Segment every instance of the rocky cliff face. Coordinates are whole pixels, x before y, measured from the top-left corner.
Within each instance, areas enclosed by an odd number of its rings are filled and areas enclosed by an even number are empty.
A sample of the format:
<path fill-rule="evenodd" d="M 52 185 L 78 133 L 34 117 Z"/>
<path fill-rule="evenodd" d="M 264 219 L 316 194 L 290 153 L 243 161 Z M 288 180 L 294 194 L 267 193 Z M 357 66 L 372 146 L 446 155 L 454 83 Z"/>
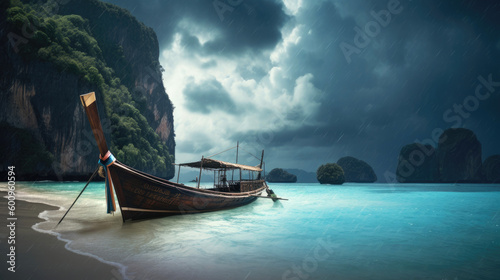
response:
<path fill-rule="evenodd" d="M 452 129 L 454 128 L 445 130 L 439 139 L 439 143 L 437 153 L 440 182 L 477 182 L 481 181 L 481 170 L 482 162 L 481 158 L 482 148 L 480 143 L 473 132 L 467 129 L 460 128 Z"/>
<path fill-rule="evenodd" d="M 337 164 L 344 170 L 345 182 L 354 182 L 371 183 L 376 181 L 377 177 L 373 169 L 369 164 L 362 160 L 357 159 L 353 157 L 347 156 L 348 157 L 343 157 L 338 160 Z"/>
<path fill-rule="evenodd" d="M 440 137 L 437 149 L 429 145 L 424 145 L 415 143 L 404 146 L 400 152 L 397 170 L 397 180 L 402 183 L 418 182 L 423 183 L 437 182 L 440 183 L 449 183 L 464 182 L 468 183 L 479 182 L 484 182 L 483 173 L 487 171 L 482 168 L 481 156 L 482 150 L 481 144 L 471 130 L 460 128 L 455 129 L 451 128 L 444 131 Z M 493 158 L 489 163 L 487 170 L 496 170 Z"/>
<path fill-rule="evenodd" d="M 78 49 L 82 42 L 73 42 L 71 38 L 63 38 L 60 32 L 63 21 L 54 14 L 47 15 L 36 11 L 39 6 L 9 7 L 8 1 L 3 1 L 0 7 L 0 34 L 6 45 L 0 49 L 0 65 L 3 73 L 0 77 L 0 125 L 4 134 L 0 142 L 2 146 L 1 169 L 3 175 L 8 165 L 17 165 L 18 179 L 53 179 L 64 180 L 87 179 L 96 167 L 99 152 L 78 96 L 92 91 L 96 92 L 99 111 L 108 145 L 124 151 L 132 143 L 116 142 L 122 114 L 110 105 L 110 101 L 132 108 L 133 114 L 124 116 L 138 123 L 143 115 L 148 123 L 141 126 L 147 147 L 159 154 L 151 156 L 153 161 L 159 157 L 162 168 L 145 165 L 141 170 L 166 178 L 173 178 L 174 172 L 171 163 L 175 149 L 173 122 L 173 107 L 162 83 L 158 44 L 154 32 L 137 21 L 125 10 L 95 0 L 87 1 L 74 0 L 64 5 L 59 5 L 55 11 L 60 15 L 77 14 L 85 20 L 85 25 L 79 26 L 77 22 L 69 26 L 75 28 L 74 33 L 87 33 L 100 50 L 92 57 L 84 47 Z M 62 43 L 68 42 L 60 53 L 84 54 L 70 57 L 77 65 L 89 63 L 78 59 L 83 57 L 96 65 L 100 72 L 93 76 L 85 75 L 70 67 L 62 67 L 57 55 L 52 60 L 45 58 Z M 23 33 L 22 25 L 33 26 L 35 36 Z M 130 98 L 122 101 L 115 100 L 117 96 Z M 154 132 L 148 134 L 146 128 Z M 28 154 L 32 147 L 36 150 Z"/>
<path fill-rule="evenodd" d="M 8 129 L 4 131 L 8 135 L 3 135 L 2 144 L 5 150 L 3 157 L 10 160 L 3 161 L 5 165 L 17 165 L 18 179 L 51 179 L 70 180 L 86 177 L 96 168 L 96 145 L 82 106 L 76 98 L 83 92 L 91 92 L 91 86 L 80 81 L 73 75 L 61 73 L 49 64 L 40 62 L 24 63 L 14 56 L 9 61 L 11 67 L 9 73 L 0 77 L 0 83 L 2 90 L 0 105 L 0 121 L 7 127 L 16 128 L 16 130 Z M 20 155 L 32 146 L 37 146 L 52 155 L 52 161 L 32 162 L 37 160 L 27 155 L 23 156 L 23 161 L 19 160 Z M 22 145 L 19 139 L 20 133 L 25 133 L 31 140 Z M 100 106 L 100 115 L 105 118 L 104 106 Z M 109 140 L 109 120 L 106 133 Z M 98 102 L 104 104 L 102 97 Z"/>
<path fill-rule="evenodd" d="M 401 149 L 398 161 L 398 165 L 396 174 L 398 182 L 407 183 L 424 183 L 435 182 L 439 180 L 437 162 L 436 150 L 430 145 L 423 145 L 418 143 L 414 143 L 405 146 Z"/>
<path fill-rule="evenodd" d="M 67 5 L 61 5 L 60 14 L 77 14 L 88 20 L 89 26 L 98 42 L 106 42 L 100 46 L 107 65 L 114 69 L 123 84 L 127 86 L 142 113 L 155 131 L 167 145 L 172 155 L 175 148 L 173 122 L 173 107 L 162 83 L 161 67 L 159 63 L 159 47 L 156 35 L 152 29 L 146 27 L 135 19 L 125 10 L 112 5 L 93 0 L 73 0 Z"/>

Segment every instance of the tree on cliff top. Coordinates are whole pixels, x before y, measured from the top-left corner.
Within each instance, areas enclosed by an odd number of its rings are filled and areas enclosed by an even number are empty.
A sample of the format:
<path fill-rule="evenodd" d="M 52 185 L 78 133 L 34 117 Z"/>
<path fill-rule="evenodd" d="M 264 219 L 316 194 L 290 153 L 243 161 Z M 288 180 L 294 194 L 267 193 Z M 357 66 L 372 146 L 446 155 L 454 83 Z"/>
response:
<path fill-rule="evenodd" d="M 317 177 L 318 181 L 322 184 L 343 184 L 345 181 L 344 172 L 343 170 L 338 164 L 334 163 L 328 163 L 324 165 L 321 165 L 317 170 Z"/>

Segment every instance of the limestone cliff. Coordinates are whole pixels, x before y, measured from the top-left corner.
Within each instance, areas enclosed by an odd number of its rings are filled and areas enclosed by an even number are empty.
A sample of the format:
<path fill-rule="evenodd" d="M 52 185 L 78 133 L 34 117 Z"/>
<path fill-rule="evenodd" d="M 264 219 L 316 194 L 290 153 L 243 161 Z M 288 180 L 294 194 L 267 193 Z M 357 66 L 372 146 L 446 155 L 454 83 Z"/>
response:
<path fill-rule="evenodd" d="M 73 0 L 67 5 L 61 5 L 60 14 L 77 14 L 88 20 L 89 27 L 98 42 L 104 42 L 100 46 L 107 65 L 115 70 L 116 75 L 129 90 L 142 113 L 146 118 L 149 124 L 167 145 L 172 155 L 175 147 L 173 125 L 173 107 L 162 83 L 161 65 L 159 63 L 159 47 L 156 35 L 152 29 L 145 26 L 139 22 L 126 10 L 113 5 L 94 0 Z"/>
<path fill-rule="evenodd" d="M 500 155 L 495 155 L 488 157 L 483 163 L 483 171 L 482 169 L 484 183 L 485 182 L 490 183 L 500 183 Z"/>
<path fill-rule="evenodd" d="M 398 162 L 397 171 L 396 173 L 398 182 L 405 183 L 429 183 L 439 181 L 436 151 L 431 145 L 424 145 L 416 143 L 403 146 L 400 152 Z"/>
<path fill-rule="evenodd" d="M 0 50 L 0 65 L 3 69 L 0 79 L 0 126 L 2 130 L 1 173 L 5 173 L 7 165 L 16 165 L 19 179 L 54 179 L 63 180 L 86 179 L 96 167 L 98 152 L 92 133 L 79 99 L 79 95 L 92 91 L 96 92 L 99 111 L 108 144 L 118 160 L 149 173 L 165 178 L 171 178 L 174 174 L 173 166 L 175 146 L 173 124 L 173 107 L 162 83 L 158 42 L 154 32 L 131 16 L 129 12 L 113 5 L 94 0 L 50 1 L 2 1 L 0 8 L 0 35 L 6 44 Z"/>
<path fill-rule="evenodd" d="M 482 167 L 481 156 L 482 146 L 474 133 L 470 130 L 462 128 L 451 128 L 446 130 L 440 135 L 438 147 L 436 149 L 429 145 L 424 145 L 416 143 L 410 144 L 403 147 L 400 152 L 397 170 L 397 181 L 403 183 L 451 183 L 462 182 L 469 183 L 484 182 L 483 173 L 486 172 Z M 495 170 L 494 160 L 490 160 L 487 170 Z"/>
<path fill-rule="evenodd" d="M 481 159 L 482 147 L 475 134 L 470 130 L 462 128 L 451 128 L 444 131 L 440 138 L 437 153 L 440 182 L 477 182 L 481 181 L 481 173 L 482 161 Z"/>

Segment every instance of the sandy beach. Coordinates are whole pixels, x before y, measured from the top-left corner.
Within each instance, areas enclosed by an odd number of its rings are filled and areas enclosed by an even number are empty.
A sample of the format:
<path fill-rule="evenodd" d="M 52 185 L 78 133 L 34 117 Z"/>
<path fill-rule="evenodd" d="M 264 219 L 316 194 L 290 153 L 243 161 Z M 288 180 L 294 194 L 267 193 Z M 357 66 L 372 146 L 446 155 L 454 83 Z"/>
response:
<path fill-rule="evenodd" d="M 66 243 L 60 240 L 55 236 L 38 232 L 31 228 L 33 225 L 44 220 L 38 218 L 39 213 L 57 208 L 44 204 L 24 202 L 26 201 L 16 200 L 15 218 L 17 216 L 15 231 L 15 272 L 8 271 L 10 265 L 7 263 L 11 245 L 7 244 L 8 238 L 10 231 L 7 226 L 11 222 L 7 220 L 9 211 L 5 192 L 0 192 L 0 214 L 1 220 L 5 225 L 1 226 L 0 237 L 0 250 L 2 257 L 2 266 L 0 269 L 0 279 L 111 279 L 122 279 L 118 268 L 101 262 L 91 257 L 78 254 L 70 251 L 65 248 Z"/>

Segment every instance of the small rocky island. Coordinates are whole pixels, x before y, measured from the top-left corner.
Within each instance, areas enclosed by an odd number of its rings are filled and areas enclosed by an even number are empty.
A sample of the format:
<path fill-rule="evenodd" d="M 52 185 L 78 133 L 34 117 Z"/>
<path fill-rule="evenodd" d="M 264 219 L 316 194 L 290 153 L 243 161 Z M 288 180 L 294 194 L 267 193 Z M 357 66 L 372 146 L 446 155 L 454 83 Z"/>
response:
<path fill-rule="evenodd" d="M 266 176 L 266 181 L 274 183 L 293 183 L 297 182 L 297 176 L 286 171 L 280 168 L 275 168 L 269 172 Z"/>
<path fill-rule="evenodd" d="M 369 164 L 364 161 L 350 156 L 340 158 L 336 163 L 343 169 L 345 178 L 345 182 L 371 183 L 375 182 L 378 179 L 373 169 Z"/>
<path fill-rule="evenodd" d="M 345 178 L 344 171 L 337 163 L 326 163 L 328 164 L 321 165 L 317 170 L 317 180 L 322 184 L 331 184 L 340 185 L 344 183 L 345 182 Z"/>

